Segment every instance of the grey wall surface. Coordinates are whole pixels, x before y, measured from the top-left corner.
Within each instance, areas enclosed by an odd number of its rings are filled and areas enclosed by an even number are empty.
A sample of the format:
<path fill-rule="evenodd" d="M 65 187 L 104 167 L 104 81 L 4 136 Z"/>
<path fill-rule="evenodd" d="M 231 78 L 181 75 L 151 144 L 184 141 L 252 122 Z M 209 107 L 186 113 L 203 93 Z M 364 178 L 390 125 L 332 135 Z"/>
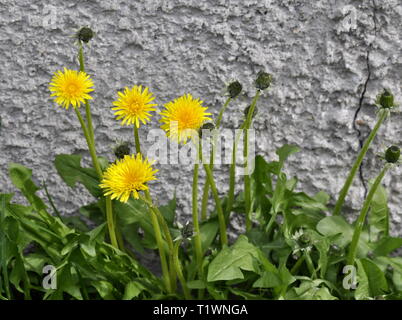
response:
<path fill-rule="evenodd" d="M 401 0 L 336 0 L 309 1 L 250 0 L 238 1 L 210 0 L 184 1 L 176 0 L 122 1 L 118 0 L 64 1 L 0 0 L 0 93 L 2 126 L 0 137 L 0 183 L 2 193 L 15 191 L 7 176 L 7 163 L 18 162 L 32 168 L 37 181 L 46 180 L 61 212 L 65 214 L 75 213 L 80 205 L 91 201 L 91 197 L 80 188 L 72 190 L 61 181 L 53 165 L 55 155 L 62 153 L 84 154 L 86 163 L 89 159 L 85 142 L 72 109 L 66 110 L 56 106 L 49 96 L 48 83 L 54 71 L 64 67 L 77 68 L 76 48 L 72 35 L 81 26 L 90 25 L 97 33 L 86 52 L 88 73 L 93 76 L 96 88 L 92 105 L 98 153 L 112 159 L 111 147 L 117 139 L 132 139 L 132 129 L 122 127 L 115 121 L 110 107 L 116 96 L 116 90 L 135 84 L 148 85 L 161 105 L 186 92 L 203 99 L 215 116 L 224 101 L 221 90 L 230 79 L 238 79 L 244 84 L 245 92 L 224 117 L 224 127 L 238 128 L 240 116 L 254 94 L 252 81 L 259 70 L 264 68 L 274 76 L 273 87 L 261 98 L 254 128 L 258 131 L 257 150 L 270 160 L 276 159 L 275 149 L 286 143 L 299 145 L 303 150 L 289 159 L 286 171 L 300 179 L 299 188 L 311 194 L 323 189 L 330 194 L 333 202 L 355 158 L 361 143 L 375 123 L 374 97 L 384 87 L 392 89 L 398 101 L 402 102 L 402 72 L 401 39 L 402 4 Z M 171 198 L 176 187 L 181 215 L 189 214 L 189 195 L 191 180 L 191 167 L 160 165 L 159 181 L 152 184 L 152 192 L 161 204 Z M 365 182 L 375 176 L 382 164 L 374 155 L 390 143 L 401 145 L 401 115 L 395 112 L 382 128 L 363 166 L 362 175 Z M 383 181 L 389 190 L 393 232 L 401 234 L 402 202 L 402 177 L 400 168 L 396 168 Z M 362 180 L 357 177 L 347 201 L 347 211 L 360 209 L 364 194 Z M 216 170 L 219 189 L 223 192 L 227 189 L 227 166 Z M 157 127 L 159 117 L 154 117 L 152 124 L 140 130 L 145 139 L 149 127 Z"/>

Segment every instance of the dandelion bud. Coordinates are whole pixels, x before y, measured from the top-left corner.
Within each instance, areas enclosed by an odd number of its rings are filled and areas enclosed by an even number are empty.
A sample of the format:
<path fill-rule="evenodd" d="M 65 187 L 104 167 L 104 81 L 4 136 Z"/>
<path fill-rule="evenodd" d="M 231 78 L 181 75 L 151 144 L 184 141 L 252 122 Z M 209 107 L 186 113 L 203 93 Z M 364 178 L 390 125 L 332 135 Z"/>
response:
<path fill-rule="evenodd" d="M 235 98 L 240 94 L 242 90 L 242 86 L 240 82 L 239 81 L 235 81 L 233 82 L 232 82 L 228 85 L 227 90 L 229 94 L 230 98 L 234 99 Z"/>
<path fill-rule="evenodd" d="M 87 43 L 93 38 L 94 34 L 94 32 L 88 27 L 83 27 L 78 31 L 77 36 L 78 40 Z"/>
<path fill-rule="evenodd" d="M 390 91 L 386 89 L 384 89 L 383 92 L 378 95 L 376 100 L 376 104 L 383 108 L 387 108 L 389 109 L 395 107 L 396 105 L 394 102 L 394 97 Z"/>
<path fill-rule="evenodd" d="M 192 237 L 193 235 L 193 224 L 191 222 L 187 222 L 181 230 L 181 234 L 183 239 L 187 239 Z"/>
<path fill-rule="evenodd" d="M 215 127 L 214 123 L 210 122 L 206 122 L 208 123 L 204 123 L 201 128 L 201 130 L 211 130 L 215 129 Z"/>
<path fill-rule="evenodd" d="M 114 153 L 117 159 L 123 159 L 125 155 L 130 155 L 130 147 L 128 142 L 124 142 L 118 145 L 114 148 Z"/>
<path fill-rule="evenodd" d="M 272 80 L 272 76 L 270 74 L 263 71 L 260 71 L 257 75 L 257 79 L 255 80 L 255 84 L 256 88 L 260 90 L 264 90 L 268 88 L 270 85 Z"/>
<path fill-rule="evenodd" d="M 210 131 L 215 129 L 215 127 L 214 123 L 210 122 L 206 122 L 208 123 L 204 123 L 201 127 L 199 131 L 200 138 L 201 136 L 202 138 L 202 134 L 203 130 L 208 130 Z"/>
<path fill-rule="evenodd" d="M 308 244 L 310 241 L 310 237 L 306 234 L 302 234 L 300 238 L 300 242 L 304 244 Z"/>
<path fill-rule="evenodd" d="M 400 155 L 400 151 L 399 147 L 395 146 L 392 146 L 388 148 L 385 153 L 385 158 L 388 163 L 396 163 L 399 159 Z"/>
<path fill-rule="evenodd" d="M 244 115 L 247 117 L 251 106 L 248 106 L 244 111 Z M 255 106 L 254 111 L 252 117 L 253 118 L 255 117 L 258 111 L 257 106 Z"/>

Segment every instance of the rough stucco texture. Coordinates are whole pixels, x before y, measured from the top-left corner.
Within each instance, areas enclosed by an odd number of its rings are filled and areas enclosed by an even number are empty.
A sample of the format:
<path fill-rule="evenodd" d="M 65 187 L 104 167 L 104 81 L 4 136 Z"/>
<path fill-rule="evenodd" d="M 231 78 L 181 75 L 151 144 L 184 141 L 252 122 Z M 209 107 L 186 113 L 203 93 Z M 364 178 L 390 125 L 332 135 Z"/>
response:
<path fill-rule="evenodd" d="M 113 117 L 110 107 L 116 96 L 116 90 L 135 84 L 147 85 L 154 92 L 160 105 L 186 92 L 202 98 L 215 115 L 224 101 L 221 90 L 230 79 L 238 79 L 244 84 L 245 92 L 224 117 L 225 128 L 238 128 L 242 112 L 254 93 L 252 82 L 258 70 L 264 69 L 274 76 L 273 86 L 259 101 L 259 113 L 254 124 L 258 137 L 256 144 L 258 152 L 273 161 L 276 157 L 275 149 L 286 143 L 299 145 L 303 151 L 289 159 L 286 170 L 290 175 L 298 175 L 300 188 L 311 194 L 323 189 L 329 193 L 333 202 L 359 150 L 359 145 L 375 122 L 374 97 L 384 87 L 391 89 L 398 101 L 402 102 L 401 80 L 402 76 L 401 38 L 402 4 L 400 0 L 379 1 L 325 0 L 320 1 L 266 0 L 225 1 L 221 0 L 182 1 L 178 0 L 120 1 L 62 1 L 0 0 L 0 65 L 0 92 L 2 125 L 0 139 L 0 180 L 2 192 L 15 192 L 7 174 L 7 163 L 18 162 L 32 168 L 37 182 L 45 180 L 63 214 L 76 214 L 79 205 L 90 202 L 91 198 L 82 188 L 70 189 L 59 178 L 53 164 L 56 155 L 62 153 L 84 154 L 87 164 L 89 160 L 85 142 L 73 111 L 56 107 L 50 98 L 47 86 L 53 72 L 64 67 L 77 68 L 77 48 L 71 35 L 81 26 L 89 25 L 98 33 L 86 51 L 88 72 L 94 77 L 96 88 L 93 105 L 93 115 L 96 131 L 98 153 L 112 159 L 111 147 L 117 139 L 132 139 L 132 129 L 120 127 Z M 159 183 L 152 183 L 152 192 L 162 204 L 172 197 L 176 186 L 181 216 L 189 215 L 189 195 L 191 179 L 191 166 L 159 166 Z M 374 177 L 382 164 L 374 155 L 390 143 L 402 145 L 400 124 L 402 119 L 401 114 L 395 113 L 382 128 L 363 166 L 362 174 L 365 182 Z M 397 168 L 383 180 L 390 192 L 390 206 L 394 233 L 401 233 L 402 203 L 402 178 L 401 169 Z M 347 209 L 351 212 L 360 208 L 364 195 L 364 186 L 358 176 L 347 200 Z M 223 193 L 227 188 L 227 179 L 219 174 L 227 171 L 227 166 L 216 169 L 219 188 Z M 141 135 L 145 138 L 148 128 L 142 128 Z M 157 116 L 150 126 L 157 127 Z M 17 194 L 16 200 L 22 201 L 22 197 Z"/>

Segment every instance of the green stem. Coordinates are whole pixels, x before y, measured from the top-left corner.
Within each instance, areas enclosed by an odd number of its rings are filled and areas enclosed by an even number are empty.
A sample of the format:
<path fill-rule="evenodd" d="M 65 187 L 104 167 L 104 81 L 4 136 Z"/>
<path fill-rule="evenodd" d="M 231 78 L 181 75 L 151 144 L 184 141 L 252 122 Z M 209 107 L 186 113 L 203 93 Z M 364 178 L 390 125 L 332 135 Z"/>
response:
<path fill-rule="evenodd" d="M 232 209 L 233 204 L 234 200 L 235 185 L 236 171 L 236 166 L 237 148 L 240 137 L 241 131 L 239 131 L 235 138 L 234 143 L 233 141 L 232 156 L 232 160 L 230 168 L 229 188 L 228 195 L 228 199 L 226 209 L 226 213 L 229 215 Z M 243 130 L 245 126 L 245 121 L 240 128 L 240 130 Z"/>
<path fill-rule="evenodd" d="M 106 215 L 109 234 L 112 246 L 118 249 L 119 249 L 119 246 L 116 234 L 116 227 L 114 219 L 112 204 L 112 201 L 109 195 L 105 198 L 106 202 Z"/>
<path fill-rule="evenodd" d="M 383 178 L 390 167 L 387 163 L 377 177 L 370 189 L 359 216 L 356 223 L 352 240 L 349 250 L 347 261 L 347 265 L 354 265 L 357 249 L 358 244 L 360 237 L 366 218 L 369 209 L 373 198 L 375 193 Z"/>
<path fill-rule="evenodd" d="M 203 275 L 202 263 L 203 257 L 203 253 L 201 239 L 201 234 L 199 225 L 198 198 L 198 186 L 199 164 L 199 159 L 202 159 L 201 152 L 201 141 L 197 142 L 198 146 L 198 153 L 195 160 L 193 176 L 192 191 L 192 215 L 194 231 L 194 235 L 193 240 L 196 259 L 196 264 L 197 266 L 199 279 L 202 279 Z M 199 290 L 199 297 L 203 297 L 203 290 Z"/>
<path fill-rule="evenodd" d="M 81 41 L 79 41 L 79 53 L 78 57 L 79 59 L 80 71 L 85 72 L 84 57 L 83 50 L 83 46 Z"/>
<path fill-rule="evenodd" d="M 304 261 L 305 260 L 305 256 L 303 255 L 302 257 L 301 255 L 290 271 L 291 274 L 293 275 L 297 274 L 295 273 L 297 272 Z"/>
<path fill-rule="evenodd" d="M 207 219 L 207 210 L 209 197 L 210 185 L 209 185 L 206 180 L 203 189 L 202 199 L 201 206 L 201 221 L 203 221 Z"/>
<path fill-rule="evenodd" d="M 91 139 L 90 135 L 80 112 L 78 108 L 74 108 L 84 133 L 91 157 L 93 165 L 95 169 L 100 180 L 102 181 L 103 173 L 98 160 L 94 143 Z M 106 215 L 109 234 L 112 245 L 116 248 L 119 248 L 117 239 L 116 237 L 114 220 L 112 208 L 112 201 L 109 196 L 105 197 L 106 205 Z"/>
<path fill-rule="evenodd" d="M 357 158 L 346 180 L 344 185 L 341 190 L 332 215 L 339 215 L 341 211 L 343 205 L 347 194 L 355 176 L 357 171 L 359 168 L 367 152 L 381 125 L 389 114 L 389 111 L 385 109 L 381 109 L 379 118 L 375 126 L 368 137 L 359 153 Z"/>
<path fill-rule="evenodd" d="M 86 100 L 85 103 L 86 114 L 87 126 L 86 126 L 78 109 L 79 108 L 75 108 L 78 117 L 85 136 L 87 143 L 91 156 L 94 167 L 99 177 L 100 181 L 102 180 L 103 174 L 101 167 L 100 167 L 96 152 L 95 144 L 94 131 L 91 112 L 90 105 L 88 100 Z M 105 197 L 106 205 L 106 214 L 109 233 L 110 239 L 112 244 L 115 248 L 119 248 L 119 247 L 116 235 L 116 228 L 114 220 L 113 212 L 112 201 L 110 197 Z M 81 72 L 85 72 L 84 56 L 83 51 L 83 45 L 81 41 L 79 41 L 79 63 Z"/>
<path fill-rule="evenodd" d="M 203 160 L 202 152 L 198 146 L 198 152 L 200 156 L 206 175 L 207 181 L 211 187 L 211 190 L 215 201 L 217 213 L 218 213 L 218 217 L 220 229 L 220 238 L 222 246 L 227 245 L 228 243 L 225 218 L 219 196 L 210 166 L 206 163 Z"/>
<path fill-rule="evenodd" d="M 207 182 L 204 185 L 202 198 L 201 215 L 201 221 L 206 220 L 207 216 L 207 208 L 209 196 L 210 186 Z M 215 125 L 215 130 L 219 129 L 222 119 L 223 115 L 229 104 L 232 99 L 229 97 L 224 104 L 221 109 L 217 118 Z M 212 145 L 210 156 L 210 166 L 212 173 L 213 171 L 213 166 L 214 162 L 215 152 L 214 148 L 215 144 Z"/>
<path fill-rule="evenodd" d="M 57 209 L 48 191 L 46 183 L 43 180 L 43 186 L 45 193 L 52 208 L 57 217 L 62 221 L 63 221 L 63 219 L 60 213 Z"/>
<path fill-rule="evenodd" d="M 163 245 L 163 242 L 160 228 L 157 216 L 152 208 L 150 208 L 151 218 L 152 223 L 156 240 L 158 246 L 161 264 L 163 277 L 165 284 L 167 292 L 172 293 L 169 269 L 168 266 Z"/>
<path fill-rule="evenodd" d="M 134 127 L 134 137 L 135 143 L 136 153 L 141 153 L 141 151 L 140 142 L 138 129 L 135 124 Z"/>
<path fill-rule="evenodd" d="M 156 214 L 158 218 L 160 224 L 161 224 L 164 231 L 164 234 L 168 244 L 170 252 L 173 252 L 173 242 L 169 228 L 163 216 L 157 207 L 153 205 L 153 202 L 152 197 L 148 189 L 147 188 L 144 192 L 146 200 L 147 201 L 152 204 L 152 207 Z M 134 128 L 134 135 L 136 152 L 141 154 L 141 148 L 138 129 L 135 125 Z"/>
<path fill-rule="evenodd" d="M 252 122 L 253 116 L 257 101 L 260 95 L 260 90 L 257 90 L 256 94 L 252 102 L 247 114 L 246 123 L 244 130 L 244 147 L 243 152 L 245 164 L 244 187 L 245 212 L 246 216 L 246 232 L 250 231 L 252 226 L 252 220 L 251 216 L 252 212 L 251 203 L 251 179 L 248 173 L 249 166 L 248 159 L 248 131 L 250 128 Z"/>
<path fill-rule="evenodd" d="M 304 252 L 304 254 L 307 266 L 311 275 L 312 279 L 316 279 L 316 271 L 314 267 L 314 265 L 309 254 L 306 252 Z"/>
<path fill-rule="evenodd" d="M 98 161 L 94 144 L 93 144 L 87 127 L 78 108 L 79 107 L 73 109 L 75 110 L 75 111 L 82 128 L 89 150 L 92 160 L 93 165 L 100 179 L 103 175 L 101 168 Z"/>
<path fill-rule="evenodd" d="M 163 216 L 157 207 L 153 203 L 152 196 L 147 188 L 144 192 L 145 196 L 145 200 L 148 204 L 151 212 L 157 217 L 158 227 L 162 226 L 163 231 L 166 241 L 168 245 L 168 249 L 167 254 L 171 255 L 174 250 L 173 240 L 168 226 Z M 173 265 L 168 268 L 168 272 L 170 279 L 170 289 L 172 293 L 175 289 L 176 279 L 175 269 Z M 139 136 L 139 132 L 138 128 L 134 124 L 134 134 L 135 146 L 137 154 L 141 152 L 141 148 Z M 160 249 L 164 249 L 163 243 Z"/>
<path fill-rule="evenodd" d="M 273 224 L 276 222 L 277 213 L 279 213 L 275 210 L 273 210 L 271 217 L 266 227 L 265 231 L 267 238 L 269 238 L 271 233 Z"/>
<path fill-rule="evenodd" d="M 148 189 L 146 189 L 145 191 L 144 189 L 145 198 L 147 202 L 152 204 L 152 208 L 157 216 L 159 221 L 162 225 L 163 230 L 164 230 L 165 237 L 168 243 L 169 249 L 172 253 L 173 251 L 173 242 L 169 228 L 163 216 L 157 207 L 153 205 L 153 202 L 152 197 Z M 141 153 L 141 149 L 139 135 L 138 129 L 135 125 L 134 128 L 134 134 L 136 151 L 137 153 Z"/>
<path fill-rule="evenodd" d="M 215 128 L 218 129 L 220 126 L 222 119 L 223 115 L 231 100 L 231 99 L 229 96 L 226 101 L 222 107 L 220 111 L 215 124 Z"/>
<path fill-rule="evenodd" d="M 179 240 L 175 243 L 174 247 L 173 258 L 174 264 L 178 278 L 181 284 L 185 298 L 188 300 L 192 300 L 192 296 L 191 295 L 185 279 L 183 275 L 181 264 L 180 262 L 178 252 L 179 254 L 179 247 L 181 243 L 181 240 Z"/>
<path fill-rule="evenodd" d="M 153 203 L 152 198 L 148 190 L 144 190 L 145 196 L 140 195 L 141 200 L 143 200 L 148 206 L 151 213 L 157 217 L 159 231 L 162 225 L 162 227 L 166 242 L 167 243 L 163 242 L 163 236 L 162 238 L 161 249 L 163 249 L 165 254 L 169 255 L 169 262 L 173 263 L 172 254 L 174 250 L 173 241 L 170 232 L 169 228 L 163 216 L 157 207 Z M 170 265 L 168 269 L 168 275 L 169 273 L 171 287 L 170 288 L 171 292 L 174 292 L 176 283 L 176 277 L 174 265 Z"/>
<path fill-rule="evenodd" d="M 199 164 L 197 159 L 194 165 L 193 181 L 192 188 L 192 213 L 193 225 L 195 234 L 194 236 L 195 252 L 197 264 L 199 272 L 199 276 L 203 275 L 202 274 L 202 249 L 200 229 L 199 225 L 198 204 L 198 182 Z"/>
<path fill-rule="evenodd" d="M 145 198 L 147 203 L 151 204 L 151 209 L 155 211 L 155 213 L 157 216 L 159 221 L 162 225 L 162 227 L 164 231 L 165 237 L 168 243 L 169 249 L 172 253 L 173 251 L 173 242 L 168 225 L 167 225 L 166 221 L 163 216 L 159 210 L 153 203 L 152 197 L 148 189 L 146 189 L 145 191 L 144 189 Z M 137 153 L 141 153 L 141 148 L 138 129 L 135 125 L 134 127 L 134 131 L 135 145 L 136 151 Z"/>
<path fill-rule="evenodd" d="M 88 131 L 90 135 L 92 142 L 95 143 L 93 125 L 91 112 L 90 105 L 88 100 L 86 100 L 85 103 L 86 113 L 86 117 L 88 125 Z M 79 58 L 80 70 L 81 72 L 85 72 L 84 58 L 83 49 L 83 45 L 81 41 L 79 41 Z"/>

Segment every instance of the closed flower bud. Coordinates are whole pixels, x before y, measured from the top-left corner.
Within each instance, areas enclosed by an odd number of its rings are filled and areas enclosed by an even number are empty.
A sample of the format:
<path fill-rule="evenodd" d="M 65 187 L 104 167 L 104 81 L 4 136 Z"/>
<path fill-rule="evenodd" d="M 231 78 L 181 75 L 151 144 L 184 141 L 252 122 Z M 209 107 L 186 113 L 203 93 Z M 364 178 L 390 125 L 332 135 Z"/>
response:
<path fill-rule="evenodd" d="M 208 123 L 204 123 L 199 130 L 199 134 L 201 138 L 202 136 L 203 129 L 204 130 L 208 130 L 210 131 L 215 129 L 215 127 L 214 123 L 210 122 L 206 122 Z"/>
<path fill-rule="evenodd" d="M 230 98 L 234 99 L 235 98 L 240 94 L 242 90 L 242 86 L 240 82 L 239 81 L 235 81 L 233 82 L 232 82 L 228 85 L 227 90 L 230 97 Z"/>
<path fill-rule="evenodd" d="M 385 160 L 389 163 L 396 163 L 399 159 L 400 155 L 400 151 L 399 147 L 395 146 L 392 146 L 388 148 L 385 153 Z"/>
<path fill-rule="evenodd" d="M 193 235 L 193 224 L 191 222 L 187 222 L 181 230 L 181 235 L 183 239 L 188 239 L 192 237 Z"/>
<path fill-rule="evenodd" d="M 386 89 L 384 89 L 383 92 L 378 95 L 376 100 L 376 104 L 382 108 L 386 108 L 389 109 L 395 107 L 396 105 L 394 102 L 394 97 L 390 91 Z"/>
<path fill-rule="evenodd" d="M 79 41 L 83 41 L 84 43 L 88 43 L 93 37 L 94 36 L 94 32 L 88 27 L 83 27 L 78 31 L 77 36 L 77 37 Z"/>
<path fill-rule="evenodd" d="M 130 147 L 128 142 L 122 142 L 113 149 L 114 153 L 117 159 L 123 159 L 125 155 L 130 155 Z"/>
<path fill-rule="evenodd" d="M 248 106 L 244 111 L 245 118 L 246 117 L 247 117 L 251 106 Z M 256 107 L 255 105 L 254 111 L 252 117 L 253 118 L 255 117 L 258 111 L 257 105 Z"/>
<path fill-rule="evenodd" d="M 260 71 L 257 75 L 257 79 L 255 80 L 255 84 L 256 88 L 260 90 L 264 90 L 268 88 L 270 85 L 272 80 L 272 76 L 270 74 L 263 71 Z"/>

